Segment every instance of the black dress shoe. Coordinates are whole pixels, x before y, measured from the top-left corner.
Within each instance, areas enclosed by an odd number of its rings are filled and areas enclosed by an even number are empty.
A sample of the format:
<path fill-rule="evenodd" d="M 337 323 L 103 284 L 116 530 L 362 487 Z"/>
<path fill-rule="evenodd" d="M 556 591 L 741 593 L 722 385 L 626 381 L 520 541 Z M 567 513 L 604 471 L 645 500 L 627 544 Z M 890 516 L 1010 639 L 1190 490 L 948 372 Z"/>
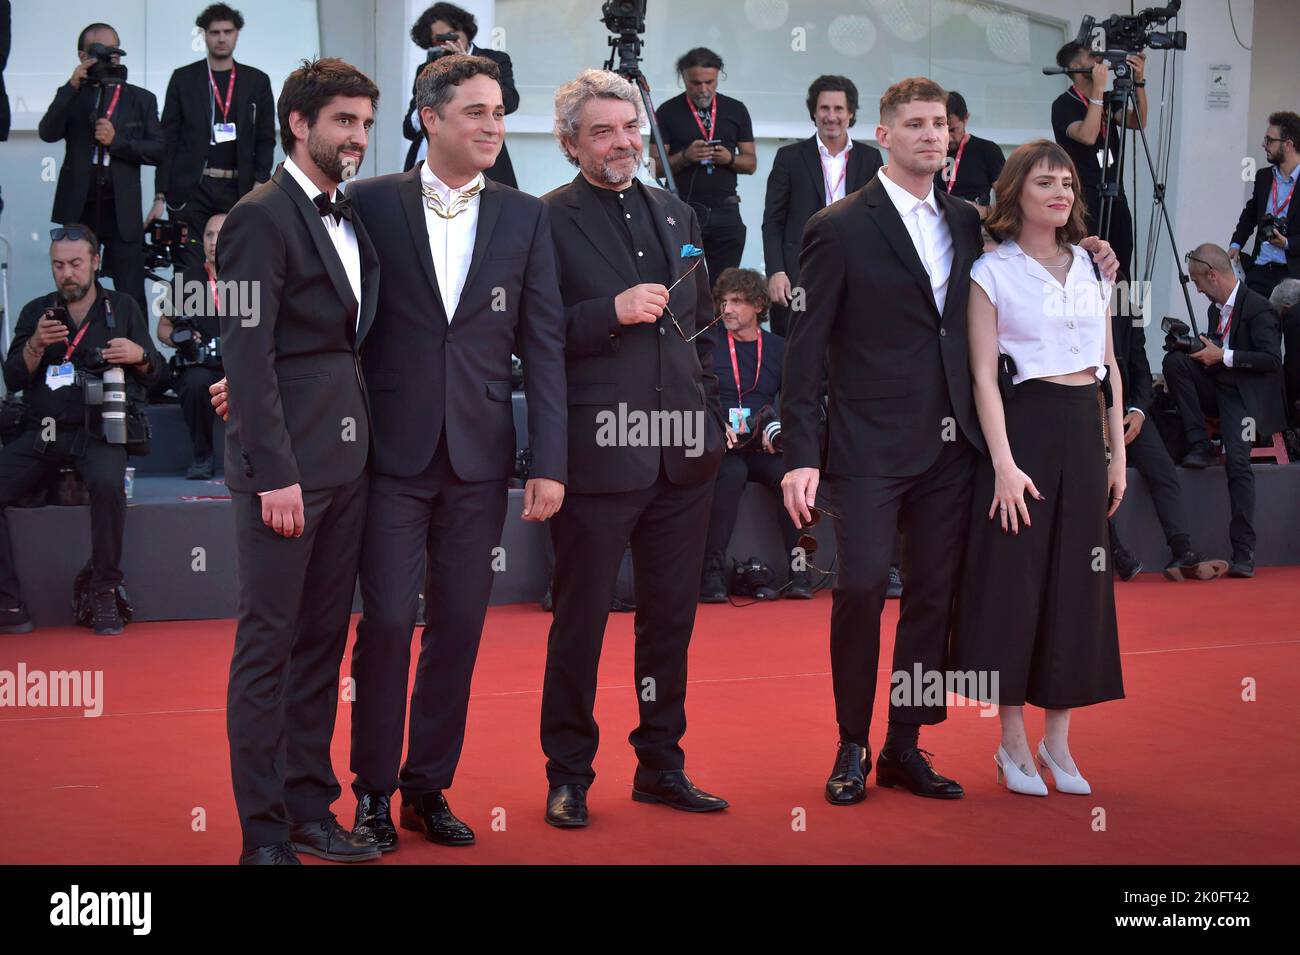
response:
<path fill-rule="evenodd" d="M 699 601 L 703 603 L 725 603 L 727 599 L 727 581 L 725 571 L 725 555 L 720 552 L 716 552 L 706 555 L 704 567 L 702 572 Z"/>
<path fill-rule="evenodd" d="M 92 625 L 94 632 L 98 635 L 120 635 L 123 631 L 123 623 L 119 613 L 116 593 L 114 589 L 93 594 L 92 599 L 93 614 Z"/>
<path fill-rule="evenodd" d="M 694 785 L 682 770 L 658 771 L 638 767 L 634 777 L 632 796 L 633 801 L 648 803 L 660 803 L 681 811 L 694 812 L 709 812 L 728 808 L 729 804 L 726 800 L 704 792 Z"/>
<path fill-rule="evenodd" d="M 1229 562 L 1219 559 L 1209 559 L 1202 553 L 1189 550 L 1174 559 L 1165 567 L 1164 576 L 1171 581 L 1193 580 L 1210 580 L 1221 576 L 1228 570 Z"/>
<path fill-rule="evenodd" d="M 870 748 L 856 743 L 841 741 L 838 748 L 835 766 L 825 786 L 825 799 L 833 805 L 853 805 L 866 799 L 866 777 L 870 770 L 871 760 Z"/>
<path fill-rule="evenodd" d="M 187 480 L 208 480 L 212 478 L 214 474 L 214 464 L 212 455 L 202 459 L 195 459 L 188 468 L 185 476 Z"/>
<path fill-rule="evenodd" d="M 1181 467 L 1193 469 L 1202 469 L 1215 466 L 1220 462 L 1217 454 L 1209 443 L 1202 443 L 1193 446 L 1183 458 L 1180 463 Z"/>
<path fill-rule="evenodd" d="M 1143 565 L 1134 555 L 1122 548 L 1116 548 L 1112 556 L 1115 573 L 1122 582 L 1128 582 L 1135 578 L 1143 569 Z"/>
<path fill-rule="evenodd" d="M 550 825 L 561 828 L 579 828 L 588 826 L 588 811 L 586 799 L 586 787 L 579 784 L 564 784 L 550 789 L 548 793 L 545 820 Z"/>
<path fill-rule="evenodd" d="M 399 824 L 404 829 L 423 832 L 427 840 L 440 845 L 457 846 L 468 846 L 476 842 L 472 829 L 453 814 L 444 795 L 440 790 L 421 794 L 409 803 L 404 795 Z"/>
<path fill-rule="evenodd" d="M 381 850 L 369 839 L 355 835 L 340 825 L 332 815 L 323 819 L 292 826 L 290 832 L 293 850 L 331 861 L 342 862 L 356 862 L 369 861 L 380 858 Z"/>
<path fill-rule="evenodd" d="M 812 599 L 813 593 L 810 577 L 807 571 L 799 571 L 791 574 L 790 580 L 783 593 L 786 598 L 793 599 Z"/>
<path fill-rule="evenodd" d="M 34 628 L 27 609 L 22 605 L 12 608 L 0 609 L 0 634 L 18 634 L 32 632 Z"/>
<path fill-rule="evenodd" d="M 1255 565 L 1253 554 L 1234 554 L 1233 558 L 1227 572 L 1228 577 L 1241 578 L 1253 578 L 1255 574 Z"/>
<path fill-rule="evenodd" d="M 301 865 L 300 860 L 288 842 L 259 847 L 246 851 L 239 857 L 239 865 Z"/>
<path fill-rule="evenodd" d="M 930 758 L 932 754 L 913 746 L 897 756 L 883 750 L 876 762 L 877 785 L 886 788 L 902 787 L 917 795 L 942 799 L 956 799 L 964 796 L 964 789 L 955 781 L 942 776 L 933 770 Z"/>
<path fill-rule="evenodd" d="M 352 835 L 371 840 L 383 852 L 393 851 L 397 848 L 398 836 L 391 817 L 389 796 L 376 793 L 369 793 L 359 796 Z"/>
<path fill-rule="evenodd" d="M 886 595 L 887 599 L 897 599 L 901 598 L 903 587 L 903 581 L 901 575 L 900 568 L 896 565 L 891 565 L 889 569 L 888 581 Z"/>

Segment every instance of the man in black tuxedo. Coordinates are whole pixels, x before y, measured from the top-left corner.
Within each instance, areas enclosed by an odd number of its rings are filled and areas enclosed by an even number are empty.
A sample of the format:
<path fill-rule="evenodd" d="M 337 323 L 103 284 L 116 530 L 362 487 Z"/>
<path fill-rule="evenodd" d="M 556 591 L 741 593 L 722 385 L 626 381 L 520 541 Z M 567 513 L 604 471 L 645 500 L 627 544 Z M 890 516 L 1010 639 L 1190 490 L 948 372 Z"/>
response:
<path fill-rule="evenodd" d="M 374 319 L 379 281 L 378 262 L 364 226 L 337 195 L 338 184 L 357 169 L 364 155 L 379 90 L 365 75 L 338 59 L 324 59 L 305 64 L 286 78 L 279 104 L 281 137 L 287 158 L 270 179 L 244 196 L 227 217 L 218 241 L 219 273 L 253 309 L 226 307 L 221 318 L 224 366 L 230 383 L 225 469 L 236 521 L 239 611 L 227 704 L 232 780 L 243 833 L 243 864 L 296 864 L 295 849 L 335 861 L 359 861 L 380 857 L 377 846 L 339 826 L 329 807 L 341 792 L 329 756 L 338 696 L 338 673 L 348 633 L 365 512 L 370 418 L 357 354 Z"/>
<path fill-rule="evenodd" d="M 953 596 L 968 527 L 970 490 L 977 455 L 986 449 L 973 405 L 966 319 L 970 270 L 981 250 L 979 217 L 972 205 L 933 188 L 947 152 L 946 93 L 928 78 L 910 78 L 895 84 L 882 95 L 876 137 L 891 159 L 863 189 L 815 214 L 806 227 L 800 263 L 808 310 L 795 322 L 786 346 L 782 415 L 788 471 L 782 482 L 786 509 L 800 526 L 811 522 L 823 467 L 834 520 L 840 565 L 831 617 L 831 655 L 840 746 L 824 795 L 835 806 L 863 801 L 871 757 L 868 736 L 874 702 L 882 610 L 896 531 L 901 533 L 904 589 L 893 660 L 894 674 L 944 673 Z M 936 773 L 918 744 L 919 726 L 943 721 L 945 708 L 891 697 L 888 736 L 876 765 L 878 784 L 934 798 L 961 798 L 961 785 Z M 830 378 L 826 453 L 819 446 L 820 404 Z"/>
<path fill-rule="evenodd" d="M 707 334 L 686 341 L 713 322 L 708 279 L 699 255 L 700 230 L 692 208 L 664 191 L 645 187 L 634 179 L 642 157 L 640 93 L 616 73 L 588 69 L 556 92 L 556 131 L 562 151 L 581 171 L 572 182 L 542 197 L 550 213 L 567 328 L 568 486 L 564 508 L 551 523 L 555 547 L 554 618 L 549 636 L 542 704 L 541 735 L 550 787 L 545 820 L 558 827 L 587 826 L 586 792 L 593 781 L 598 732 L 593 713 L 599 655 L 620 559 L 630 539 L 634 565 L 636 602 L 635 678 L 641 721 L 629 738 L 638 756 L 632 798 L 696 812 L 726 808 L 726 801 L 699 791 L 683 773 L 687 650 L 692 632 L 713 484 L 723 451 L 724 427 Z"/>
<path fill-rule="evenodd" d="M 544 522 L 561 506 L 566 478 L 565 331 L 547 212 L 541 200 L 484 178 L 504 138 L 502 91 L 495 63 L 484 58 L 452 54 L 424 67 L 417 85 L 419 107 L 429 142 L 426 160 L 408 172 L 351 183 L 346 192 L 373 241 L 385 277 L 363 359 L 372 410 L 374 449 L 360 576 L 364 608 L 351 658 L 356 691 L 352 723 L 352 767 L 358 805 L 354 832 L 374 838 L 383 850 L 397 848 L 388 801 L 401 782 L 401 825 L 441 845 L 468 845 L 474 832 L 452 814 L 442 791 L 450 787 L 463 743 L 471 681 L 492 584 L 492 551 L 500 544 L 516 447 L 510 379 L 512 349 L 526 361 L 529 437 L 534 469 L 524 493 L 523 519 Z M 428 552 L 432 582 L 410 707 L 407 760 L 401 765 L 412 633 Z"/>
<path fill-rule="evenodd" d="M 234 50 L 245 21 L 240 13 L 222 2 L 208 6 L 196 19 L 196 26 L 203 31 L 207 52 L 206 58 L 174 70 L 169 81 L 161 117 L 166 147 L 157 169 L 154 203 L 146 221 L 161 218 L 165 208 L 170 218 L 188 225 L 188 243 L 174 264 L 178 270 L 197 273 L 204 262 L 202 237 L 209 216 L 228 212 L 238 199 L 270 176 L 275 140 L 274 100 L 268 75 L 260 70 L 234 61 Z"/>
<path fill-rule="evenodd" d="M 848 130 L 855 124 L 859 101 L 856 85 L 845 76 L 823 75 L 814 80 L 808 91 L 807 108 L 817 130 L 813 137 L 778 148 L 767 182 L 762 231 L 765 263 L 772 305 L 770 315 L 772 331 L 784 337 L 789 334 L 791 295 L 799 283 L 799 256 L 805 224 L 814 213 L 864 186 L 882 166 L 880 151 L 862 141 L 850 140 Z"/>
<path fill-rule="evenodd" d="M 77 222 L 91 227 L 106 249 L 105 271 L 112 277 L 115 289 L 134 297 L 143 315 L 148 313 L 144 289 L 143 222 L 141 212 L 141 165 L 155 165 L 162 156 L 164 144 L 154 95 L 145 89 L 126 82 L 127 70 L 120 63 L 120 43 L 117 32 L 109 25 L 95 22 L 81 31 L 77 45 L 79 63 L 67 83 L 60 87 L 37 129 L 43 142 L 65 141 L 65 155 L 59 173 L 51 219 L 62 226 Z M 96 57 L 89 52 L 91 44 L 100 44 L 108 51 Z"/>
<path fill-rule="evenodd" d="M 413 43 L 429 52 L 425 65 L 442 56 L 459 53 L 490 59 L 497 65 L 505 116 L 518 110 L 520 97 L 515 84 L 511 58 L 505 51 L 478 47 L 474 42 L 478 27 L 473 14 L 450 2 L 438 2 L 426 9 L 410 30 Z M 422 159 L 426 141 L 417 102 L 417 89 L 413 86 L 411 101 L 404 116 L 403 134 L 411 143 L 402 169 L 410 170 Z M 496 160 L 485 172 L 487 179 L 517 189 L 517 181 L 506 144 L 503 139 Z"/>
<path fill-rule="evenodd" d="M 1231 507 L 1229 534 L 1233 550 L 1228 576 L 1253 577 L 1255 536 L 1253 525 L 1255 494 L 1250 452 L 1255 437 L 1269 438 L 1285 426 L 1281 352 L 1281 322 L 1269 300 L 1236 279 L 1227 251 L 1207 242 L 1188 254 L 1188 273 L 1199 291 L 1212 301 L 1207 316 L 1216 339 L 1201 335 L 1205 347 L 1194 353 L 1167 351 L 1163 365 L 1168 389 L 1175 400 L 1190 449 L 1181 466 L 1201 469 L 1218 463 L 1205 428 L 1206 415 L 1219 416 Z"/>

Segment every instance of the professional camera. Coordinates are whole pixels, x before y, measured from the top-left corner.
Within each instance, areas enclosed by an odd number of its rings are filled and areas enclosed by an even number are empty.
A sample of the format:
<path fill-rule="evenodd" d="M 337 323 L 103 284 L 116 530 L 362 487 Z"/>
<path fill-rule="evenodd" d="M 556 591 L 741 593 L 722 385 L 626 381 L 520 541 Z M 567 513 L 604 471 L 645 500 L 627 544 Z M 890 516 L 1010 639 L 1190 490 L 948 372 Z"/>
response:
<path fill-rule="evenodd" d="M 1162 319 L 1161 328 L 1166 334 L 1163 347 L 1166 352 L 1182 352 L 1190 355 L 1200 351 L 1206 346 L 1199 337 L 1192 335 L 1189 325 L 1185 322 L 1167 315 Z M 1208 333 L 1207 337 L 1217 345 L 1222 345 L 1221 338 L 1217 333 Z"/>
<path fill-rule="evenodd" d="M 530 448 L 517 449 L 515 461 L 515 471 L 511 486 L 523 488 L 531 477 L 532 467 L 532 454 Z"/>
<path fill-rule="evenodd" d="M 86 409 L 86 428 L 93 433 L 101 429 L 106 443 L 125 445 L 127 441 L 127 403 L 125 373 L 122 368 L 104 362 L 102 349 L 94 349 L 91 360 L 78 374 L 83 392 Z M 96 374 L 96 369 L 103 370 Z"/>
<path fill-rule="evenodd" d="M 1265 215 L 1259 224 L 1258 229 L 1260 242 L 1270 241 L 1275 235 L 1288 236 L 1288 220 L 1284 217 L 1280 217 L 1270 213 Z"/>
<path fill-rule="evenodd" d="M 1127 61 L 1128 55 L 1141 52 L 1147 48 L 1159 50 L 1186 50 L 1187 36 L 1185 31 L 1160 32 L 1151 28 L 1165 23 L 1179 12 L 1182 0 L 1172 0 L 1167 6 L 1147 9 L 1132 15 L 1112 15 L 1099 23 L 1092 15 L 1083 17 L 1076 41 L 1086 46 L 1091 46 L 1093 32 L 1099 28 L 1105 33 L 1105 49 L 1095 53 L 1108 62 L 1112 72 L 1119 81 L 1131 77 L 1131 68 Z"/>
<path fill-rule="evenodd" d="M 194 339 L 199 330 L 197 322 L 191 318 L 174 319 L 171 340 L 175 350 L 169 361 L 173 377 L 181 369 L 200 365 L 221 366 L 220 341 L 217 337 L 199 342 Z"/>
<path fill-rule="evenodd" d="M 101 43 L 91 43 L 86 50 L 87 56 L 94 58 L 95 62 L 87 71 L 87 81 L 93 85 L 124 83 L 127 77 L 127 68 L 120 64 L 116 64 L 111 61 L 112 56 L 126 56 L 125 51 L 117 47 L 109 47 Z"/>
<path fill-rule="evenodd" d="M 766 437 L 774 452 L 780 454 L 783 450 L 782 425 L 773 408 L 769 405 L 764 405 L 756 414 L 749 416 L 746 420 L 747 429 L 751 440 L 761 440 L 760 435 Z"/>
<path fill-rule="evenodd" d="M 146 234 L 143 248 L 144 254 L 146 275 L 156 281 L 166 284 L 164 280 L 155 274 L 157 270 L 173 268 L 177 254 L 185 247 L 189 240 L 188 224 L 182 221 L 172 220 L 166 221 L 159 219 L 152 222 Z"/>
<path fill-rule="evenodd" d="M 734 562 L 731 589 L 733 595 L 762 600 L 773 599 L 779 592 L 773 586 L 773 572 L 762 562 L 756 558 L 751 557 L 743 562 Z"/>

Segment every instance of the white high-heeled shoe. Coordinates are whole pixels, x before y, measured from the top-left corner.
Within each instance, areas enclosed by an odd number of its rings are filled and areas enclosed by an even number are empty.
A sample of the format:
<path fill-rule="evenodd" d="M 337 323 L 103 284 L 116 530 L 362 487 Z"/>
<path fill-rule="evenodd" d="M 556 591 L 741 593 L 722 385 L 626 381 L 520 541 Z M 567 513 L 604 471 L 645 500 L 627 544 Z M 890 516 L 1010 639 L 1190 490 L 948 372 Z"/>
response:
<path fill-rule="evenodd" d="M 1004 781 L 1010 791 L 1027 795 L 1048 796 L 1048 790 L 1041 776 L 1037 774 L 1031 775 L 1024 773 L 1000 745 L 994 760 L 997 770 L 997 779 L 1000 784 Z"/>
<path fill-rule="evenodd" d="M 1091 793 L 1091 788 L 1087 780 L 1080 774 L 1070 774 L 1060 767 L 1052 758 L 1045 745 L 1045 741 L 1040 740 L 1038 751 L 1038 758 L 1040 765 L 1052 772 L 1055 788 L 1061 793 L 1086 795 Z"/>

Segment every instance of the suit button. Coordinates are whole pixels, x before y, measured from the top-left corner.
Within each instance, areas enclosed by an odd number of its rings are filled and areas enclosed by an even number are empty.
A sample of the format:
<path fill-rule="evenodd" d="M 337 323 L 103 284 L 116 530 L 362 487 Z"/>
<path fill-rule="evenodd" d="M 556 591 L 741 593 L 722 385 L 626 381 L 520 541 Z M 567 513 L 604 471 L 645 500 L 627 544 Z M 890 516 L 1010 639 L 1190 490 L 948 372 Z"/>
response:
<path fill-rule="evenodd" d="M 254 476 L 253 469 L 250 467 L 245 469 L 245 475 L 250 478 Z"/>
<path fill-rule="evenodd" d="M 656 385 L 655 387 L 655 391 L 658 392 L 662 392 L 663 389 L 661 385 Z"/>
<path fill-rule="evenodd" d="M 664 327 L 660 326 L 658 330 L 660 335 L 665 335 L 666 331 Z"/>
<path fill-rule="evenodd" d="M 946 337 L 946 328 L 941 327 L 940 332 L 940 336 L 942 337 Z"/>

